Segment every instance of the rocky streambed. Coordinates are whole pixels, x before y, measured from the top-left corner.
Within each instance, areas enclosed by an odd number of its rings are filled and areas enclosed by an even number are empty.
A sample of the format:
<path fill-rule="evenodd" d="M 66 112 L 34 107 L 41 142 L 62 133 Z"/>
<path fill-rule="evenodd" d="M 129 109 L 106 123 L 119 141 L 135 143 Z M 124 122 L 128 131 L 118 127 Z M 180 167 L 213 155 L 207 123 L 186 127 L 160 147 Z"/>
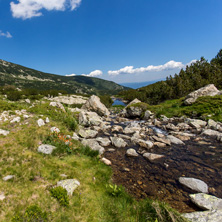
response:
<path fill-rule="evenodd" d="M 178 118 L 168 118 L 164 116 L 157 118 L 148 110 L 145 112 L 143 121 L 135 118 L 141 114 L 141 109 L 134 105 L 119 114 L 110 114 L 107 110 L 103 117 L 97 115 L 99 106 L 95 109 L 85 106 L 79 115 L 79 122 L 82 126 L 77 134 L 73 135 L 75 139 L 79 139 L 82 143 L 100 152 L 102 161 L 106 164 L 111 166 L 113 171 L 113 182 L 119 185 L 123 185 L 129 193 L 138 199 L 149 197 L 149 198 L 165 202 L 182 213 L 187 213 L 204 210 L 199 205 L 195 204 L 191 200 L 190 194 L 203 193 L 222 198 L 222 148 L 221 144 L 222 138 L 222 123 L 211 120 L 205 121 L 197 119 L 192 119 L 184 117 Z M 220 218 L 222 218 L 222 212 L 220 211 Z M 208 212 L 212 215 L 212 210 Z M 218 209 L 222 210 L 222 206 Z M 204 217 L 207 217 L 205 212 Z"/>

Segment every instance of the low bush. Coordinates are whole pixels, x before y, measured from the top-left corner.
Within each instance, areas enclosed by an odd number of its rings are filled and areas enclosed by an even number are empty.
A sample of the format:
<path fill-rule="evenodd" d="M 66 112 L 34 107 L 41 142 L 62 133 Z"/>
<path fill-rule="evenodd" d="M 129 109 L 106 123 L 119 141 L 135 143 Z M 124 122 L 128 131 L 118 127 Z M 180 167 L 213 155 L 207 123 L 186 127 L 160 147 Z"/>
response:
<path fill-rule="evenodd" d="M 57 187 L 50 189 L 51 196 L 55 198 L 56 198 L 60 205 L 65 207 L 69 206 L 69 200 L 67 192 L 64 188 L 60 187 Z"/>

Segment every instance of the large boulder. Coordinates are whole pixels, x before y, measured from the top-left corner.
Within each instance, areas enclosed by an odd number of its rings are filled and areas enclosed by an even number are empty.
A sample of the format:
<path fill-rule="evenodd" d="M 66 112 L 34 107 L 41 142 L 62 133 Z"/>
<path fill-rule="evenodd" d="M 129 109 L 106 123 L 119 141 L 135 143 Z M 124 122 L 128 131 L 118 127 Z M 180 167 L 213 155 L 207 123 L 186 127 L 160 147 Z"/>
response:
<path fill-rule="evenodd" d="M 51 145 L 45 144 L 43 144 L 38 147 L 38 152 L 46 154 L 52 154 L 53 150 L 57 148 L 56 147 Z"/>
<path fill-rule="evenodd" d="M 83 126 L 99 126 L 102 122 L 102 120 L 100 116 L 98 116 L 98 114 L 94 112 L 89 112 L 81 111 L 79 114 L 79 124 Z"/>
<path fill-rule="evenodd" d="M 112 143 L 115 147 L 119 148 L 123 147 L 126 147 L 127 143 L 121 138 L 117 137 L 110 137 Z"/>
<path fill-rule="evenodd" d="M 97 151 L 100 153 L 98 154 L 103 154 L 105 151 L 105 149 L 101 146 L 99 144 L 95 139 L 84 139 L 83 138 L 82 143 L 84 146 L 89 146 L 92 150 Z"/>
<path fill-rule="evenodd" d="M 98 115 L 103 116 L 109 116 L 110 113 L 104 104 L 102 104 L 99 97 L 94 95 L 92 95 L 82 107 L 82 109 L 84 109 L 90 111 L 96 112 Z"/>
<path fill-rule="evenodd" d="M 69 105 L 78 104 L 85 104 L 87 100 L 87 97 L 78 96 L 74 95 L 70 95 L 72 96 L 61 96 L 55 97 L 52 99 L 50 100 L 54 100 L 52 101 L 57 102 Z"/>
<path fill-rule="evenodd" d="M 210 84 L 197 90 L 190 93 L 190 95 L 189 93 L 185 99 L 184 104 L 186 105 L 190 105 L 194 103 L 199 97 L 204 96 L 214 96 L 219 94 L 221 92 L 213 85 L 215 84 Z"/>

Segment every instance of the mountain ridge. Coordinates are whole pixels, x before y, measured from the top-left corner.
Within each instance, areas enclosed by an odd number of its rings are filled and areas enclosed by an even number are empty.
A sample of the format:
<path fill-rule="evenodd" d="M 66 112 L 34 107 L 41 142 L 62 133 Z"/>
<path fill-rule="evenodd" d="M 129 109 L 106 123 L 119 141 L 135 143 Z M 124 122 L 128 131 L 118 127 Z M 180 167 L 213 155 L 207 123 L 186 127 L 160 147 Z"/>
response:
<path fill-rule="evenodd" d="M 9 85 L 14 85 L 20 88 L 33 88 L 41 90 L 49 90 L 53 89 L 64 90 L 70 93 L 93 94 L 101 95 L 102 94 L 116 94 L 121 91 L 129 88 L 120 85 L 114 82 L 94 77 L 78 76 L 73 76 L 69 77 L 55 74 L 47 73 L 30 68 L 0 59 L 0 86 Z"/>

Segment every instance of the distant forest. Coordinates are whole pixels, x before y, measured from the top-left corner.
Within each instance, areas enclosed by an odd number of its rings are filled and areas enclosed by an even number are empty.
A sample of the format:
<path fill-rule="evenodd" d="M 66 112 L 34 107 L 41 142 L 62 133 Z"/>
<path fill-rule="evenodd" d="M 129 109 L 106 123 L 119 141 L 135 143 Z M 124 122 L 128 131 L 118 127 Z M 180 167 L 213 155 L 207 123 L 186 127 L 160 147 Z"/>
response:
<path fill-rule="evenodd" d="M 200 58 L 200 60 L 193 63 L 189 66 L 187 66 L 185 70 L 183 69 L 180 70 L 179 74 L 175 74 L 173 78 L 170 74 L 170 76 L 166 78 L 166 81 L 160 81 L 150 85 L 137 89 L 132 89 L 125 91 L 120 92 L 120 96 L 127 100 L 132 101 L 135 97 L 142 101 L 152 105 L 157 104 L 166 100 L 173 99 L 177 99 L 183 97 L 187 95 L 191 92 L 200 88 L 208 84 L 214 84 L 218 89 L 222 89 L 222 48 L 217 55 L 209 62 L 203 57 Z"/>

